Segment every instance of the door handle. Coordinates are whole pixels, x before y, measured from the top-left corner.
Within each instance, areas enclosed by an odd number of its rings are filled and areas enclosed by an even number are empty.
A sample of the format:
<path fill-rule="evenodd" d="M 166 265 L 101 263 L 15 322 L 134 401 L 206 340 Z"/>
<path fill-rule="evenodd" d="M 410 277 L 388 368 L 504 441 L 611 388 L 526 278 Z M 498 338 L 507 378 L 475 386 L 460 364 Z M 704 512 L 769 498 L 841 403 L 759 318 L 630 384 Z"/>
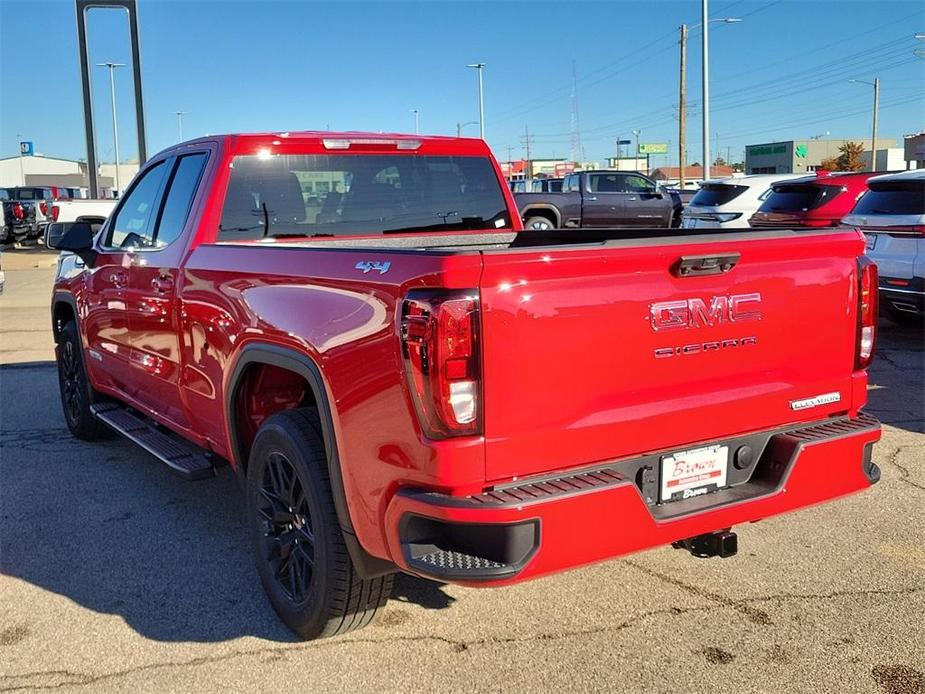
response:
<path fill-rule="evenodd" d="M 636 201 L 638 198 L 635 196 L 631 196 L 626 199 L 629 201 Z"/>
<path fill-rule="evenodd" d="M 595 196 L 591 196 L 586 198 L 589 201 L 597 201 L 598 198 Z"/>
<path fill-rule="evenodd" d="M 151 286 L 154 291 L 160 294 L 164 294 L 168 292 L 173 288 L 174 284 L 172 277 L 168 274 L 161 274 L 151 280 Z"/>

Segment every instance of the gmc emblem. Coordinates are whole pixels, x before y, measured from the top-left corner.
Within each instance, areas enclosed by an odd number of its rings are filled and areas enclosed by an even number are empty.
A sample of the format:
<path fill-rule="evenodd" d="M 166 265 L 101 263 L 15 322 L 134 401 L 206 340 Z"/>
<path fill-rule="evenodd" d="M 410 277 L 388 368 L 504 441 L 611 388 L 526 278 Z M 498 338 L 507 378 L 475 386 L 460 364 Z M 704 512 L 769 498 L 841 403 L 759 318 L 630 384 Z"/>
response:
<path fill-rule="evenodd" d="M 761 320 L 760 304 L 761 300 L 760 292 L 723 296 L 716 296 L 711 299 L 709 306 L 700 298 L 661 302 L 650 304 L 650 321 L 652 329 L 657 331 L 707 327 L 711 327 L 725 323 L 738 323 Z"/>

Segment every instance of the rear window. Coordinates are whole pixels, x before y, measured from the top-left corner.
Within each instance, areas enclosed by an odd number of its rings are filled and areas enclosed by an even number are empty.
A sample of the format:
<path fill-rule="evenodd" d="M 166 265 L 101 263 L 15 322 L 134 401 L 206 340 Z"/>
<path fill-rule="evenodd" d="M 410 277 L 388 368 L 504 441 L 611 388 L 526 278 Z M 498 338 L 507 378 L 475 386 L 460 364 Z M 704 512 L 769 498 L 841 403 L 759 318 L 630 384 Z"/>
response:
<path fill-rule="evenodd" d="M 805 211 L 816 208 L 829 201 L 842 192 L 841 186 L 827 185 L 799 184 L 787 184 L 772 187 L 772 191 L 758 210 L 762 212 L 792 212 Z"/>
<path fill-rule="evenodd" d="M 747 186 L 735 185 L 719 183 L 708 183 L 702 185 L 700 189 L 691 200 L 689 204 L 692 206 L 717 206 L 725 204 L 733 200 L 747 190 Z"/>
<path fill-rule="evenodd" d="M 489 159 L 481 157 L 422 156 L 417 155 L 280 155 L 264 158 L 249 155 L 235 157 L 223 209 L 219 241 L 244 240 L 284 236 L 328 236 L 425 231 L 442 231 L 510 228 L 511 224 L 500 185 Z"/>
<path fill-rule="evenodd" d="M 863 214 L 872 215 L 879 214 L 902 215 L 925 215 L 925 181 L 895 181 L 869 184 L 870 190 L 862 196 L 853 210 L 853 214 Z"/>

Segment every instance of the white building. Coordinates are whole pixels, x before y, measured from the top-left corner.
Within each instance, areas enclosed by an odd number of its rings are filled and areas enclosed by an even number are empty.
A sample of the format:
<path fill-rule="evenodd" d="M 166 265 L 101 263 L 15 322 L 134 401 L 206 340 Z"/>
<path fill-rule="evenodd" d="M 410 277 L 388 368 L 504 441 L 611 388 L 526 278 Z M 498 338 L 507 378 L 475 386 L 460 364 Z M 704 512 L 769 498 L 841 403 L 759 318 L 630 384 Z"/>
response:
<path fill-rule="evenodd" d="M 56 186 L 89 189 L 88 167 L 85 161 L 72 160 L 40 155 L 20 157 L 14 156 L 0 158 L 0 187 L 5 188 L 20 186 Z M 98 184 L 101 191 L 113 191 L 115 187 L 115 165 L 103 163 L 98 166 Z M 119 167 L 121 189 L 125 188 L 137 172 L 139 167 L 137 163 L 123 163 Z"/>

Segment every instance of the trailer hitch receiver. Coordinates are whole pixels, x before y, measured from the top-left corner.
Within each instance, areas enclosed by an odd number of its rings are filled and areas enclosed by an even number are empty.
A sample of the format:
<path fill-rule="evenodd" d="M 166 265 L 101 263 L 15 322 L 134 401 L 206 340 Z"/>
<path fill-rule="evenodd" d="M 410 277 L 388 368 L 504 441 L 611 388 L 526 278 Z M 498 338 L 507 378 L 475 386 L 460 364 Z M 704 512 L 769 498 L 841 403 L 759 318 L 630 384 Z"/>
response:
<path fill-rule="evenodd" d="M 673 548 L 688 550 L 694 557 L 707 558 L 717 556 L 721 558 L 733 557 L 737 552 L 737 534 L 728 529 L 700 535 L 672 543 Z"/>

